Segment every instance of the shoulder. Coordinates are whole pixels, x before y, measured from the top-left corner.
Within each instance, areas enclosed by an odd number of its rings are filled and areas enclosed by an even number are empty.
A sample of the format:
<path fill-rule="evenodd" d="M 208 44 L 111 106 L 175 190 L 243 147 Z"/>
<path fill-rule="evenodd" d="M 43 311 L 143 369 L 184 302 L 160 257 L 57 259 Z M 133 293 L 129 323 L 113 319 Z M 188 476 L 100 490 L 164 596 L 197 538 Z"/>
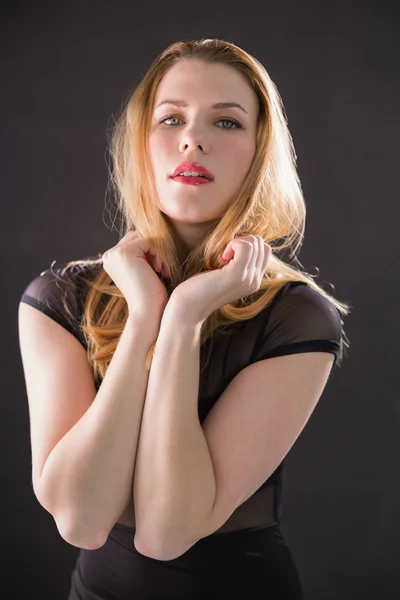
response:
<path fill-rule="evenodd" d="M 276 295 L 271 305 L 271 312 L 282 317 L 293 315 L 302 316 L 303 318 L 308 315 L 311 318 L 315 319 L 319 318 L 336 324 L 341 323 L 341 317 L 339 312 L 333 301 L 324 293 L 316 289 L 309 284 L 301 281 L 292 281 L 283 286 Z"/>
<path fill-rule="evenodd" d="M 321 291 L 302 281 L 292 281 L 282 286 L 273 299 L 266 312 L 266 317 L 263 321 L 262 334 L 263 339 L 268 341 L 268 346 L 275 346 L 283 344 L 297 344 L 314 340 L 323 340 L 340 344 L 343 332 L 341 315 L 333 301 Z"/>
<path fill-rule="evenodd" d="M 102 267 L 102 259 L 89 259 L 82 261 L 71 261 L 63 263 L 52 262 L 49 267 L 41 272 L 29 281 L 22 293 L 21 300 L 38 307 L 42 308 L 51 307 L 56 310 L 68 310 L 66 311 L 75 314 L 78 312 L 83 299 L 86 295 L 88 290 L 88 282 L 94 279 Z"/>
<path fill-rule="evenodd" d="M 83 260 L 71 261 L 59 263 L 55 260 L 51 263 L 49 267 L 44 270 L 30 281 L 24 293 L 28 293 L 37 288 L 50 290 L 55 288 L 56 289 L 65 291 L 79 287 L 84 283 L 94 279 L 102 268 L 102 258 L 90 258 Z"/>
<path fill-rule="evenodd" d="M 25 288 L 20 298 L 20 302 L 28 304 L 42 312 L 57 322 L 74 335 L 85 346 L 85 339 L 80 329 L 80 325 L 84 310 L 85 301 L 89 290 L 88 282 L 94 279 L 102 267 L 102 261 L 89 259 L 84 261 L 74 261 L 58 264 L 54 260 L 49 267 L 33 278 Z"/>
<path fill-rule="evenodd" d="M 73 260 L 62 263 L 57 263 L 57 261 L 53 261 L 49 267 L 40 273 L 40 276 L 50 279 L 52 278 L 69 283 L 76 283 L 91 279 L 96 276 L 102 268 L 103 261 L 101 257 L 93 258 L 91 257 L 83 260 Z"/>

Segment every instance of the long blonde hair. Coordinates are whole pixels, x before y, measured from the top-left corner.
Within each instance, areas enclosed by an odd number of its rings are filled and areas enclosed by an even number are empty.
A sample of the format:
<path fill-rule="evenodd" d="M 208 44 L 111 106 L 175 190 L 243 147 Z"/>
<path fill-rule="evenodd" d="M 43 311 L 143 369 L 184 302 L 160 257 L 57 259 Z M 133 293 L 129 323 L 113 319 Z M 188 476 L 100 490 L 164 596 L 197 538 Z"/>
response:
<path fill-rule="evenodd" d="M 336 299 L 315 282 L 313 276 L 303 270 L 297 256 L 303 242 L 306 216 L 306 207 L 296 167 L 296 156 L 281 97 L 265 69 L 256 59 L 234 44 L 218 39 L 203 39 L 199 41 L 181 41 L 172 44 L 157 57 L 122 109 L 113 129 L 109 147 L 112 163 L 110 170 L 110 187 L 115 194 L 123 219 L 121 237 L 131 230 L 137 230 L 140 236 L 151 239 L 171 276 L 171 289 L 195 274 L 220 267 L 219 259 L 225 247 L 234 236 L 259 235 L 271 246 L 272 251 L 260 289 L 254 294 L 222 307 L 209 316 L 202 326 L 201 343 L 205 342 L 217 328 L 234 322 L 253 318 L 269 305 L 280 289 L 290 281 L 303 281 L 331 301 L 342 316 L 350 312 L 349 305 Z M 235 199 L 218 222 L 209 230 L 201 243 L 191 251 L 185 248 L 177 237 L 168 219 L 157 207 L 155 186 L 149 161 L 148 136 L 157 88 L 163 77 L 170 68 L 181 60 L 198 60 L 229 65 L 243 75 L 256 94 L 259 106 L 256 150 L 252 165 Z M 81 327 L 87 340 L 88 355 L 95 377 L 103 377 L 112 358 L 127 318 L 127 307 L 125 299 L 104 269 L 100 268 L 88 291 Z M 291 264 L 277 257 L 277 252 L 288 251 Z M 349 343 L 343 330 L 340 355 Z M 67 264 L 101 263 L 101 259 L 94 261 L 87 259 Z M 155 343 L 147 356 L 146 365 L 149 370 Z"/>

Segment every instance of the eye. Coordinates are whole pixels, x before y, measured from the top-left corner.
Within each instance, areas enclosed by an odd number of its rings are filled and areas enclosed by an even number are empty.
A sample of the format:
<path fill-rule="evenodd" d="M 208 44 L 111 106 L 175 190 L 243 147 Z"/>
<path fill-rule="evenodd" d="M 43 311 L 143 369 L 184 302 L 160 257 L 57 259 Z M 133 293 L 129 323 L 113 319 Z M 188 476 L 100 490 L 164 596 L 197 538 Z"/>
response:
<path fill-rule="evenodd" d="M 241 126 L 237 121 L 230 119 L 222 119 L 218 122 L 229 123 L 230 123 L 234 125 L 234 127 L 223 127 L 223 129 L 230 129 L 241 128 Z"/>
<path fill-rule="evenodd" d="M 167 124 L 166 121 L 172 119 L 179 119 L 179 117 L 175 116 L 171 115 L 173 116 L 168 116 L 163 118 L 160 122 L 160 124 L 163 123 Z"/>
<path fill-rule="evenodd" d="M 229 123 L 234 126 L 226 127 L 220 127 L 223 129 L 238 129 L 242 128 L 242 127 L 238 121 L 231 119 L 221 119 L 216 123 Z M 175 119 L 180 120 L 181 120 L 180 117 L 174 115 L 170 115 L 165 117 L 159 122 L 161 124 L 165 124 L 169 126 L 174 126 L 174 124 L 172 123 L 167 123 L 167 121 Z M 176 122 L 175 125 L 177 124 Z"/>

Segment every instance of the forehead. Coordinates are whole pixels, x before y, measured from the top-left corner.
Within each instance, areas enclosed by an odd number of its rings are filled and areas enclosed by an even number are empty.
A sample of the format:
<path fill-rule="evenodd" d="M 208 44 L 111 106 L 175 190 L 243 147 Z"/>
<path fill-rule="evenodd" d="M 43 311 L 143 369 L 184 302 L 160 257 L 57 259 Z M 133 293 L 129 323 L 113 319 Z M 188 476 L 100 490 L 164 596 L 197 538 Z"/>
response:
<path fill-rule="evenodd" d="M 218 63 L 207 63 L 203 61 L 185 60 L 174 65 L 164 76 L 157 89 L 155 107 L 161 101 L 168 98 L 177 98 L 186 101 L 189 105 L 200 100 L 211 104 L 215 102 L 233 101 L 240 102 L 249 113 L 255 113 L 257 109 L 257 96 L 242 74 L 229 65 Z"/>

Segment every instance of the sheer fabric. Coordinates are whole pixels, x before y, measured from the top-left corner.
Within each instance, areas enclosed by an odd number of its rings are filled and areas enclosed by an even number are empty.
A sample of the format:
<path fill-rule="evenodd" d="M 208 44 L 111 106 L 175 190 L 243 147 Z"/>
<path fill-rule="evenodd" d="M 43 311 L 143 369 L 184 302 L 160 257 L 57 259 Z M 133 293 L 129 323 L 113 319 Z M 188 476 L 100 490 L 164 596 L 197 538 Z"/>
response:
<path fill-rule="evenodd" d="M 237 590 L 238 581 L 247 581 L 247 593 L 252 594 L 250 581 L 276 585 L 276 598 L 301 598 L 301 587 L 296 567 L 279 527 L 282 516 L 281 501 L 284 460 L 256 492 L 235 511 L 223 528 L 199 542 L 183 557 L 167 562 L 153 560 L 139 554 L 133 547 L 134 529 L 116 523 L 105 546 L 97 550 L 81 551 L 71 582 L 71 594 L 68 599 L 153 598 L 196 598 L 194 588 L 200 590 L 201 582 L 216 581 L 225 585 L 225 592 Z M 334 355 L 336 365 L 339 361 L 342 324 L 340 314 L 332 304 L 321 294 L 303 282 L 291 282 L 282 288 L 270 305 L 254 318 L 236 323 L 220 329 L 201 347 L 198 412 L 201 423 L 230 382 L 241 370 L 254 362 L 288 354 L 307 352 L 326 352 Z M 22 293 L 21 300 L 44 313 L 68 331 L 86 348 L 85 338 L 80 328 L 89 281 L 103 267 L 100 258 L 96 263 L 70 266 L 61 265 L 52 267 L 33 279 Z M 207 562 L 207 556 L 213 556 L 215 560 Z M 97 390 L 101 382 L 96 381 Z"/>

